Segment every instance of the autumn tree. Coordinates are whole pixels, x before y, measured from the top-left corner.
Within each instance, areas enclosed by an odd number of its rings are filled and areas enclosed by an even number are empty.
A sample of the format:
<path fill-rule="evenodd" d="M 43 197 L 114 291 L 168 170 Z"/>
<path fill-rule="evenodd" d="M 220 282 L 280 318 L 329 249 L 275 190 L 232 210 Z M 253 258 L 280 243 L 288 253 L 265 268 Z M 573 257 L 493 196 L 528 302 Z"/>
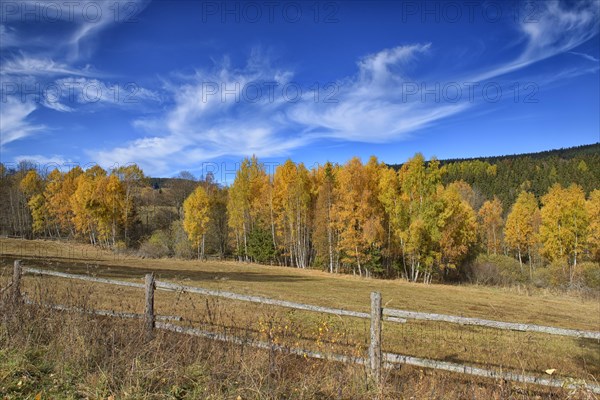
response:
<path fill-rule="evenodd" d="M 447 186 L 458 192 L 461 198 L 469 204 L 473 210 L 478 211 L 481 207 L 485 200 L 480 192 L 476 190 L 468 183 L 463 180 L 459 180 L 449 183 Z"/>
<path fill-rule="evenodd" d="M 101 194 L 98 190 L 102 182 L 106 178 L 107 172 L 99 166 L 95 165 L 76 178 L 76 188 L 70 200 L 73 213 L 73 221 L 75 228 L 79 234 L 87 235 L 91 244 L 99 244 L 98 216 L 102 211 Z"/>
<path fill-rule="evenodd" d="M 62 223 L 64 217 L 60 214 L 58 200 L 62 194 L 64 178 L 64 174 L 57 169 L 55 169 L 49 173 L 46 180 L 46 186 L 44 191 L 44 195 L 47 205 L 48 213 L 53 223 L 52 229 L 56 232 L 57 236 L 61 237 L 61 232 L 66 230 Z M 70 205 L 67 209 L 70 210 Z"/>
<path fill-rule="evenodd" d="M 517 252 L 519 262 L 522 270 L 522 256 L 527 253 L 530 266 L 530 274 L 532 271 L 532 252 L 538 240 L 537 235 L 538 235 L 540 220 L 540 213 L 537 200 L 532 193 L 523 191 L 519 195 L 516 201 L 507 217 L 504 232 L 505 241 L 508 247 Z"/>
<path fill-rule="evenodd" d="M 591 258 L 596 262 L 600 262 L 600 190 L 596 189 L 590 194 L 586 204 L 586 209 L 590 223 L 589 228 L 588 246 L 590 251 Z"/>
<path fill-rule="evenodd" d="M 236 174 L 234 181 L 229 190 L 227 209 L 229 217 L 229 225 L 234 235 L 237 253 L 240 260 L 249 260 L 248 251 L 248 234 L 255 229 L 267 230 L 270 224 L 271 205 L 270 196 L 265 195 L 270 193 L 271 184 L 264 165 L 259 162 L 255 156 L 243 160 Z"/>
<path fill-rule="evenodd" d="M 198 259 L 204 259 L 205 236 L 209 219 L 208 215 L 209 211 L 209 199 L 205 189 L 201 186 L 198 186 L 183 203 L 184 217 L 183 225 L 191 242 L 195 244 L 198 250 Z"/>
<path fill-rule="evenodd" d="M 23 178 L 20 183 L 20 188 L 25 195 L 32 219 L 32 227 L 33 233 L 44 233 L 53 236 L 48 230 L 50 223 L 50 216 L 48 212 L 47 203 L 44 191 L 45 182 L 35 169 L 28 172 Z"/>
<path fill-rule="evenodd" d="M 73 223 L 74 213 L 72 208 L 71 199 L 77 188 L 77 178 L 84 173 L 81 167 L 75 166 L 63 175 L 60 181 L 60 185 L 48 198 L 50 211 L 55 215 L 55 217 L 63 230 L 67 232 L 73 237 L 75 234 L 75 228 Z"/>
<path fill-rule="evenodd" d="M 372 157 L 367 164 L 363 165 L 359 158 L 352 158 L 340 171 L 338 175 L 339 179 L 338 193 L 339 201 L 336 205 L 334 210 L 337 227 L 340 233 L 339 246 L 342 261 L 346 264 L 351 266 L 354 271 L 358 270 L 359 275 L 365 273 L 368 277 L 373 272 L 379 272 L 381 265 L 377 262 L 383 241 L 384 232 L 381 223 L 383 215 L 383 210 L 378 200 L 378 175 L 380 166 L 376 158 Z"/>
<path fill-rule="evenodd" d="M 503 224 L 503 220 L 502 215 L 503 211 L 501 202 L 496 196 L 492 201 L 485 201 L 479 210 L 478 215 L 481 236 L 488 255 L 492 253 L 496 255 L 500 249 Z"/>
<path fill-rule="evenodd" d="M 477 240 L 477 228 L 476 215 L 470 204 L 462 198 L 458 189 L 451 185 L 443 190 L 440 196 L 442 206 L 438 217 L 439 237 L 439 245 L 441 258 L 440 267 L 442 273 L 456 269 L 464 260 L 467 256 Z M 426 276 L 426 280 L 431 280 L 431 278 Z"/>
<path fill-rule="evenodd" d="M 339 190 L 337 187 L 337 181 L 336 176 L 339 171 L 339 166 L 335 166 L 328 161 L 324 166 L 313 170 L 313 185 L 315 192 L 314 230 L 312 237 L 313 244 L 315 248 L 318 260 L 324 263 L 330 273 L 337 272 L 339 265 L 338 238 L 338 232 L 334 217 L 334 209 L 338 201 Z"/>
<path fill-rule="evenodd" d="M 401 191 L 399 173 L 391 168 L 384 168 L 380 169 L 379 180 L 379 201 L 384 209 L 385 215 L 384 221 L 385 225 L 385 255 L 390 259 L 390 263 L 394 264 L 397 259 L 403 255 L 406 250 L 406 233 L 410 224 L 407 203 L 407 197 Z M 404 275 L 408 277 L 408 273 L 404 257 L 403 258 Z"/>
<path fill-rule="evenodd" d="M 440 206 L 438 195 L 441 184 L 441 173 L 438 160 L 432 159 L 426 166 L 424 158 L 421 154 L 417 154 L 405 163 L 399 171 L 400 186 L 403 205 L 406 209 L 407 215 L 399 232 L 403 248 L 403 263 L 405 268 L 407 279 L 416 282 L 421 275 L 428 281 L 435 265 L 441 261 L 441 255 L 439 251 L 439 245 L 440 233 L 437 218 L 440 211 Z"/>
<path fill-rule="evenodd" d="M 209 173 L 199 184 L 205 188 L 209 201 L 209 221 L 207 226 L 206 239 L 206 251 L 212 251 L 222 257 L 224 256 L 227 251 L 229 238 L 228 217 L 227 208 L 228 188 L 220 186 L 214 179 L 213 173 Z"/>
<path fill-rule="evenodd" d="M 567 188 L 563 188 L 560 184 L 555 184 L 542 199 L 540 237 L 543 253 L 549 260 L 562 262 L 568 266 L 568 272 L 569 282 L 572 283 L 575 275 L 578 261 L 585 249 L 588 234 L 589 222 L 586 206 L 585 195 L 581 187 L 574 184 Z"/>
<path fill-rule="evenodd" d="M 273 207 L 278 235 L 281 239 L 279 243 L 285 258 L 290 261 L 286 264 L 302 268 L 308 267 L 310 262 L 310 213 L 312 205 L 311 183 L 308 171 L 302 163 L 296 165 L 289 159 L 275 170 L 273 185 Z"/>
<path fill-rule="evenodd" d="M 121 228 L 125 226 L 127 221 L 127 214 L 132 208 L 133 198 L 127 199 L 126 190 L 121 180 L 114 173 L 97 181 L 95 190 L 98 204 L 94 211 L 94 214 L 99 231 L 100 239 L 114 247 Z"/>
<path fill-rule="evenodd" d="M 142 188 L 147 185 L 147 179 L 142 170 L 137 164 L 131 164 L 130 165 L 119 167 L 114 172 L 121 182 L 124 189 L 124 208 L 123 212 L 124 216 L 124 240 L 127 245 L 129 242 L 129 231 L 134 220 L 137 203 Z"/>

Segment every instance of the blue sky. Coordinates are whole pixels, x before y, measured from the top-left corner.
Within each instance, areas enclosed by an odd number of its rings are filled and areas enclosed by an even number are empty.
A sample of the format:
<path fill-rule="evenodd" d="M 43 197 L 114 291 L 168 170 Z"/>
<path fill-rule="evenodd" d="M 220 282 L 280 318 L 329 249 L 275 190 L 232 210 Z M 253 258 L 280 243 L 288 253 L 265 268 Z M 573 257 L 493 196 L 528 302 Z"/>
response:
<path fill-rule="evenodd" d="M 42 165 L 99 164 L 106 168 L 137 162 L 149 175 L 169 177 L 185 169 L 197 175 L 212 169 L 225 182 L 240 158 L 254 154 L 272 164 L 289 158 L 311 165 L 328 161 L 343 162 L 356 155 L 365 159 L 373 154 L 386 163 L 401 163 L 418 151 L 440 159 L 521 153 L 599 142 L 600 138 L 599 1 L 460 2 L 456 1 L 323 2 L 173 1 L 1 1 L 0 6 L 0 104 L 1 162 L 11 165 L 26 158 Z"/>

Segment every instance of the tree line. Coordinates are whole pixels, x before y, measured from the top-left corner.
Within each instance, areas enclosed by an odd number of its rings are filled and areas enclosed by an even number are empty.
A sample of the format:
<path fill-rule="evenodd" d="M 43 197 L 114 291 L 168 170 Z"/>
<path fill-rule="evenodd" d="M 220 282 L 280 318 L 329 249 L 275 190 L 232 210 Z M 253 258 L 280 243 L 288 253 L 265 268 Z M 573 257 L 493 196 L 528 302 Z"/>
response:
<path fill-rule="evenodd" d="M 518 263 L 520 272 L 533 278 L 536 271 L 552 263 L 567 282 L 573 283 L 583 268 L 600 274 L 600 189 L 575 183 L 565 184 L 556 181 L 542 194 L 536 193 L 527 179 L 512 189 L 518 194 L 509 205 L 495 194 L 487 195 L 467 179 L 448 180 L 448 176 L 482 176 L 497 173 L 497 165 L 474 160 L 442 165 L 436 158 L 426 161 L 420 153 L 398 168 L 392 168 L 372 157 L 365 163 L 356 157 L 341 165 L 329 163 L 309 169 L 301 163 L 285 162 L 270 175 L 263 164 L 255 157 L 244 159 L 230 187 L 218 185 L 210 175 L 196 181 L 190 173 L 184 173 L 161 188 L 153 188 L 139 166 L 131 165 L 108 171 L 96 166 L 84 170 L 78 167 L 65 172 L 55 169 L 44 175 L 25 162 L 15 171 L 0 165 L 2 204 L 0 219 L 4 233 L 28 237 L 77 238 L 115 250 L 135 249 L 148 257 L 172 256 L 204 259 L 207 255 L 232 256 L 239 260 L 304 268 L 319 268 L 330 272 L 382 277 L 401 277 L 414 282 L 426 282 L 465 279 L 469 265 L 480 255 L 512 257 Z"/>

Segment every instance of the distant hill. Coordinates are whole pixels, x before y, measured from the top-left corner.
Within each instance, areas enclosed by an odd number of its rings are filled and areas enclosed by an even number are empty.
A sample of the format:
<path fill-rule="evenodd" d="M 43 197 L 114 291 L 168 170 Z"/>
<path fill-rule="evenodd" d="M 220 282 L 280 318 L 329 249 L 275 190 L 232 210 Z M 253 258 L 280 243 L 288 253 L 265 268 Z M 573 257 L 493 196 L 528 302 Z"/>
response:
<path fill-rule="evenodd" d="M 588 155 L 596 155 L 600 154 L 600 142 L 598 143 L 578 146 L 567 148 L 562 148 L 538 152 L 486 157 L 465 158 L 441 160 L 442 165 L 443 164 L 467 161 L 478 160 L 493 164 L 503 160 L 527 157 L 534 159 L 540 159 L 554 157 L 567 160 Z"/>
<path fill-rule="evenodd" d="M 455 181 L 462 180 L 470 184 L 477 193 L 487 200 L 496 196 L 502 201 L 506 213 L 522 189 L 528 190 L 533 192 L 539 198 L 544 195 L 553 184 L 558 183 L 565 186 L 575 183 L 583 187 L 586 194 L 595 189 L 600 189 L 600 143 L 533 153 L 502 156 L 441 160 L 441 164 L 444 171 L 443 180 L 445 184 Z M 391 167 L 398 169 L 402 165 L 391 165 Z"/>

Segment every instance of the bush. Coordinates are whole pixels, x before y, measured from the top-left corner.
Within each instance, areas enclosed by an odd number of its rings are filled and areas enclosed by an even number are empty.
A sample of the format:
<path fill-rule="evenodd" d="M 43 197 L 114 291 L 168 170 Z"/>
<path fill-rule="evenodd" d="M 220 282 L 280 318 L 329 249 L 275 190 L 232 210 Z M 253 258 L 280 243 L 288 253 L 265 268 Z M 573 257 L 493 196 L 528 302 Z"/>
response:
<path fill-rule="evenodd" d="M 187 234 L 183 228 L 183 224 L 182 220 L 175 220 L 171 225 L 170 230 L 172 246 L 172 252 L 176 258 L 189 259 L 194 258 L 196 254 L 188 237 Z"/>
<path fill-rule="evenodd" d="M 554 262 L 545 267 L 539 268 L 535 271 L 534 278 L 534 284 L 539 287 L 559 287 L 565 289 L 593 289 L 595 290 L 600 289 L 600 264 L 593 262 L 580 262 L 575 269 L 575 275 L 571 283 L 569 279 L 569 270 L 568 266 L 560 262 Z"/>
<path fill-rule="evenodd" d="M 482 284 L 501 285 L 510 285 L 518 283 L 526 283 L 529 279 L 529 266 L 525 264 L 521 267 L 518 261 L 511 257 L 500 255 L 480 255 L 468 266 L 468 275 L 470 280 L 476 283 Z"/>
<path fill-rule="evenodd" d="M 593 289 L 600 290 L 600 263 L 596 262 L 585 262 L 580 264 L 578 267 L 581 272 L 582 281 L 587 288 Z"/>
<path fill-rule="evenodd" d="M 140 247 L 139 252 L 140 256 L 152 258 L 160 258 L 169 256 L 170 254 L 169 244 L 170 240 L 169 234 L 167 232 L 160 230 L 156 230 L 152 235 L 147 241 L 143 242 Z"/>
<path fill-rule="evenodd" d="M 127 246 L 125 242 L 121 240 L 119 241 L 117 241 L 113 249 L 113 251 L 117 254 L 126 254 L 127 252 Z"/>
<path fill-rule="evenodd" d="M 539 268 L 534 271 L 533 282 L 537 287 L 560 287 L 566 289 L 569 285 L 568 267 L 560 262 L 554 262 L 550 264 Z"/>

